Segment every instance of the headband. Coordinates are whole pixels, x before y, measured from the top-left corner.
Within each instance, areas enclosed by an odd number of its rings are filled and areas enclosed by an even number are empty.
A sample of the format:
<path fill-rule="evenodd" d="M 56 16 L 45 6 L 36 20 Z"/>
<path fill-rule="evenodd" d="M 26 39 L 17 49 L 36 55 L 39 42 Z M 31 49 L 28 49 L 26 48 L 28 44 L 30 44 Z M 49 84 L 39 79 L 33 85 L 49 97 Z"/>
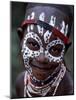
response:
<path fill-rule="evenodd" d="M 54 27 L 45 22 L 44 22 L 40 20 L 30 19 L 32 20 L 24 20 L 22 23 L 20 28 L 24 30 L 24 28 L 28 25 L 32 24 L 36 25 L 40 25 L 42 27 L 47 30 L 52 31 L 55 36 L 60 38 L 64 43 L 65 44 L 69 44 L 70 42 L 69 43 L 69 38 L 64 35 L 64 34 Z M 19 32 L 20 32 L 19 28 L 18 31 Z"/>

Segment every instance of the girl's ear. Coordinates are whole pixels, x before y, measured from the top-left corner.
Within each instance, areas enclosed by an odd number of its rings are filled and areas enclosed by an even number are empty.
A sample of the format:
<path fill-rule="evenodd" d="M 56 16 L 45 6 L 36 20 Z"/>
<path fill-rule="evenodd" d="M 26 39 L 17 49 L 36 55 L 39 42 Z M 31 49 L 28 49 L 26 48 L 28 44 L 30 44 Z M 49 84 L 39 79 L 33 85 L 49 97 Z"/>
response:
<path fill-rule="evenodd" d="M 19 27 L 17 30 L 18 35 L 20 39 L 20 41 L 21 41 L 24 35 L 23 29 Z"/>

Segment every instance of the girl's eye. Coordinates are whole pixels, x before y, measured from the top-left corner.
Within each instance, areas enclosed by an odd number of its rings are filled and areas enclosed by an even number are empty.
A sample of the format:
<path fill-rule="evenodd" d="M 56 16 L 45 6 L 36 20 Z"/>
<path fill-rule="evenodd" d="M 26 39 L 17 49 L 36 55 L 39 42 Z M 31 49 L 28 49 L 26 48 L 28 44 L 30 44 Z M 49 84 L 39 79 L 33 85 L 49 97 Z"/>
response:
<path fill-rule="evenodd" d="M 31 38 L 28 38 L 26 42 L 27 47 L 32 50 L 36 51 L 40 49 L 40 47 L 38 43 L 35 39 Z"/>
<path fill-rule="evenodd" d="M 57 57 L 60 56 L 63 48 L 63 45 L 59 44 L 58 44 L 54 46 L 53 46 L 49 49 L 49 53 L 52 55 Z"/>

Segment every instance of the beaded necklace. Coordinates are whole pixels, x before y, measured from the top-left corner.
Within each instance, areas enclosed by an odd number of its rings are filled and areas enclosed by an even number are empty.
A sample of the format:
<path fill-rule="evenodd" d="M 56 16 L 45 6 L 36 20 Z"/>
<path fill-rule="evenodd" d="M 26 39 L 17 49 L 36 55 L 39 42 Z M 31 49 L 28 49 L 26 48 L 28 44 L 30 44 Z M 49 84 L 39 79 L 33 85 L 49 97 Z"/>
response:
<path fill-rule="evenodd" d="M 63 63 L 62 63 L 60 67 L 60 69 L 57 75 L 53 77 L 51 81 L 50 81 L 46 84 L 42 84 L 41 86 L 37 86 L 32 83 L 31 81 L 31 77 L 28 71 L 25 72 L 24 83 L 24 97 L 33 97 L 32 94 L 35 95 L 41 96 L 45 96 L 49 93 L 47 92 L 51 92 L 52 90 L 52 96 L 54 96 L 55 95 L 59 85 L 65 74 L 66 70 L 66 68 Z M 54 73 L 56 70 L 53 72 Z M 51 75 L 52 75 L 52 74 L 51 73 Z M 51 76 L 50 75 L 50 77 L 51 77 Z M 50 78 L 49 77 L 49 79 L 50 79 Z"/>

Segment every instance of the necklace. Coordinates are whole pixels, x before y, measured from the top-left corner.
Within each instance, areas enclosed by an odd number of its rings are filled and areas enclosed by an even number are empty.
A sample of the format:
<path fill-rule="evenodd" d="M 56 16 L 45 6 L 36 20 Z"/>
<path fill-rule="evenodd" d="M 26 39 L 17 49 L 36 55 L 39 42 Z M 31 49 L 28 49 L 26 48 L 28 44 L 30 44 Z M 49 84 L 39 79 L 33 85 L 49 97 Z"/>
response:
<path fill-rule="evenodd" d="M 54 81 L 56 77 L 59 72 L 61 67 L 59 66 L 58 66 L 51 75 L 50 75 L 44 80 L 39 80 L 35 78 L 36 77 L 32 75 L 30 76 L 31 80 L 31 83 L 35 85 L 36 86 L 42 86 L 48 84 L 51 80 L 52 82 L 52 78 Z"/>
<path fill-rule="evenodd" d="M 60 69 L 56 74 L 56 70 L 53 72 L 51 76 L 44 81 L 44 83 L 38 80 L 36 80 L 37 83 L 39 81 L 38 85 L 34 85 L 36 84 L 32 82 L 34 81 L 33 79 L 28 72 L 28 71 L 25 72 L 24 83 L 25 87 L 24 88 L 24 97 L 28 97 L 26 96 L 31 97 L 32 97 L 32 93 L 33 94 L 40 96 L 46 96 L 49 91 L 51 91 L 54 86 L 54 88 L 52 92 L 53 97 L 56 93 L 57 89 L 59 85 L 59 84 L 63 78 L 65 74 L 66 70 L 66 68 L 63 63 L 62 63 L 60 67 Z"/>

